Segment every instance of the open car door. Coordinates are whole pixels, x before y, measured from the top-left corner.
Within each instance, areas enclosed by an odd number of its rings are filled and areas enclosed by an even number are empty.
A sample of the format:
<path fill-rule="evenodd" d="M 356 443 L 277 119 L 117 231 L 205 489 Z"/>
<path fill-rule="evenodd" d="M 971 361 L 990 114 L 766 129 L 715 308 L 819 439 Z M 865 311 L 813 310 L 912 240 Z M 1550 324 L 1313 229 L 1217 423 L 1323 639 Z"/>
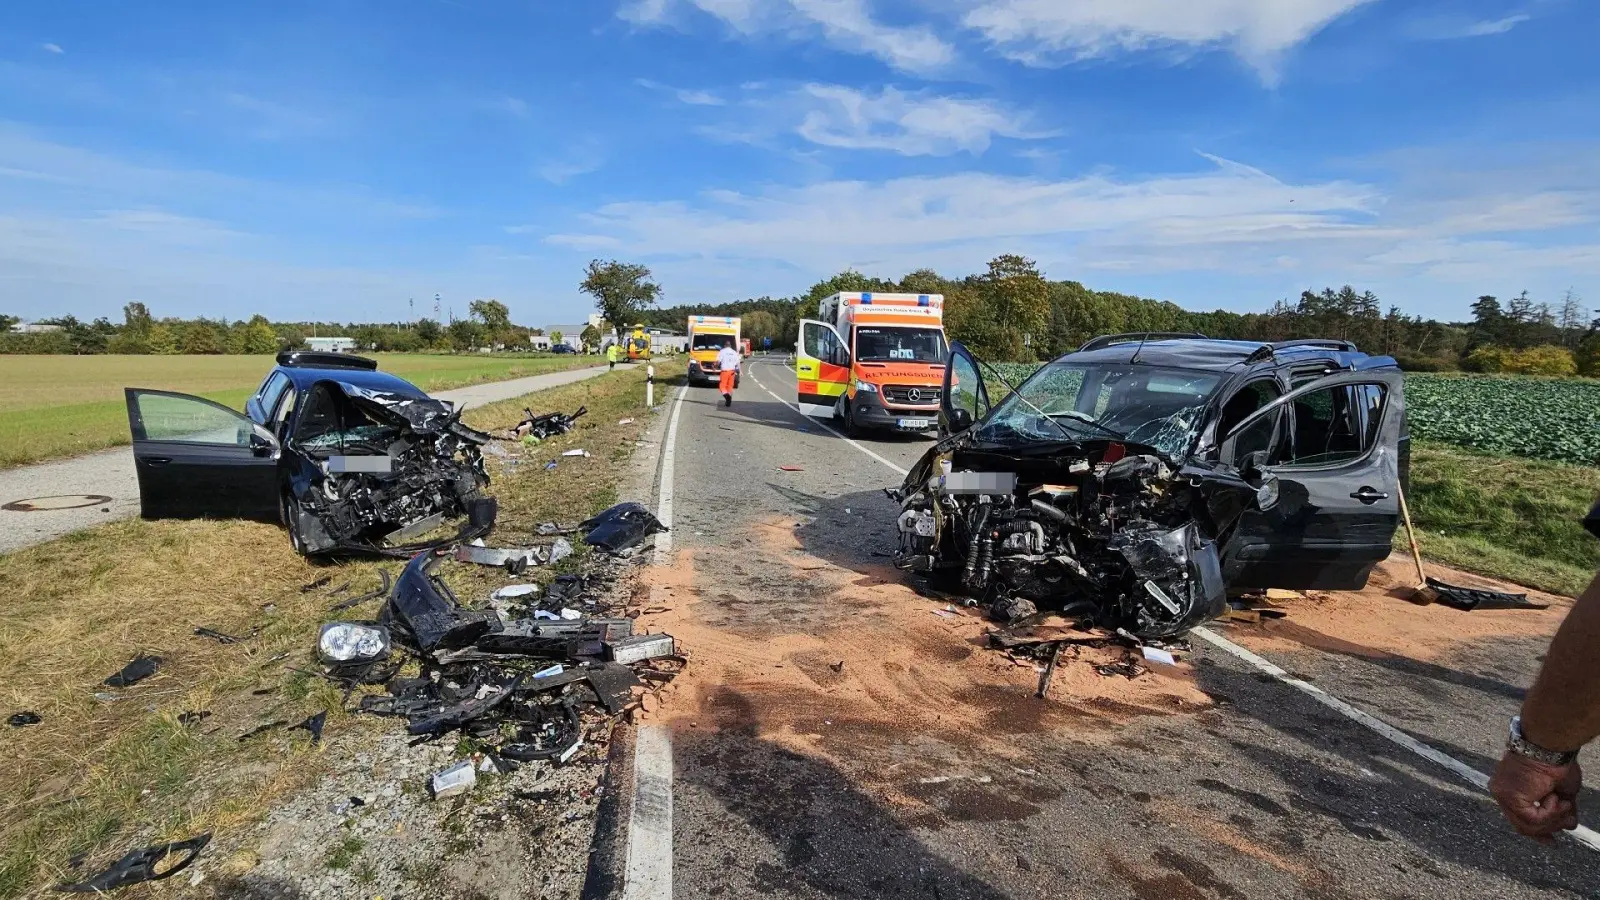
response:
<path fill-rule="evenodd" d="M 156 390 L 126 388 L 125 393 L 143 518 L 248 518 L 274 522 L 279 520 L 277 467 L 282 448 L 276 436 L 242 414 L 205 398 Z"/>
<path fill-rule="evenodd" d="M 964 431 L 986 416 L 991 406 L 977 359 L 959 342 L 952 342 L 945 370 L 939 417 L 939 432 L 941 437 Z"/>
<path fill-rule="evenodd" d="M 850 353 L 834 329 L 826 323 L 815 320 L 802 320 L 796 350 L 797 389 L 799 408 L 807 415 L 820 418 L 836 416 L 840 398 L 846 393 L 851 377 Z"/>
<path fill-rule="evenodd" d="M 1392 538 L 1400 520 L 1401 439 L 1404 428 L 1403 374 L 1396 369 L 1343 371 L 1304 384 L 1250 414 L 1220 440 L 1220 462 L 1240 468 L 1248 480 L 1276 481 L 1276 502 L 1268 509 L 1245 512 L 1224 552 L 1224 577 L 1232 589 L 1358 590 L 1364 587 L 1372 568 L 1390 554 Z"/>

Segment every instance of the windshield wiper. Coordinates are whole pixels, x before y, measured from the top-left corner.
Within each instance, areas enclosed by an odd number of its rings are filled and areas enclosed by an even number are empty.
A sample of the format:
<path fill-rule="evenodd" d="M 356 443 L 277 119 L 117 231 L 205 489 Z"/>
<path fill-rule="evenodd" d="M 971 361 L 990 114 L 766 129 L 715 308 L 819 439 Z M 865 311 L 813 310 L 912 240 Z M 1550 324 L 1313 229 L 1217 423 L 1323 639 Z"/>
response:
<path fill-rule="evenodd" d="M 1056 416 L 1063 416 L 1094 427 L 1115 439 L 1123 439 L 1122 434 L 1095 420 L 1089 415 L 1078 410 L 1069 410 L 1047 415 L 1052 419 Z"/>
<path fill-rule="evenodd" d="M 1010 395 L 1016 397 L 1018 401 L 1025 404 L 1051 425 L 1064 436 L 1069 443 L 1079 443 L 1079 439 L 1066 430 L 1062 425 L 1018 392 L 1015 387 L 987 362 L 979 361 L 986 370 L 1009 389 Z M 1012 427 L 1013 433 L 1021 433 Z"/>

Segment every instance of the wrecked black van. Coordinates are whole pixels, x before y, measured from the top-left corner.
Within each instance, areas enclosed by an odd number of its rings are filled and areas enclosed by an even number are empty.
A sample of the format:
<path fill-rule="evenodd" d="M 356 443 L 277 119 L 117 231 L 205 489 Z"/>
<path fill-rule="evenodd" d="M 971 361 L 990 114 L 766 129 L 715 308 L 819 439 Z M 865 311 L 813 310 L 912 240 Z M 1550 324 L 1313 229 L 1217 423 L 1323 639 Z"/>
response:
<path fill-rule="evenodd" d="M 142 514 L 146 518 L 245 518 L 284 523 L 296 551 L 306 555 L 357 553 L 401 556 L 486 534 L 494 525 L 496 502 L 483 494 L 489 481 L 480 449 L 491 437 L 460 422 L 461 410 L 390 374 L 377 371 L 376 361 L 346 354 L 285 352 L 241 413 L 205 398 L 141 388 L 125 388 Z M 418 540 L 456 521 L 456 530 L 437 540 Z"/>
<path fill-rule="evenodd" d="M 1310 340 L 1263 343 L 1211 339 L 1191 334 L 1129 334 L 1100 337 L 1041 368 L 994 405 L 988 390 L 1005 382 L 959 343 L 953 344 L 944 382 L 939 439 L 890 496 L 900 503 L 898 565 L 988 605 L 994 617 L 1010 621 L 1042 608 L 1146 638 L 1175 637 L 1224 612 L 1230 592 L 1269 588 L 1347 590 L 1363 588 L 1373 567 L 1387 556 L 1400 517 L 1399 492 L 1409 463 L 1402 374 L 1392 357 L 1367 355 L 1346 341 Z"/>

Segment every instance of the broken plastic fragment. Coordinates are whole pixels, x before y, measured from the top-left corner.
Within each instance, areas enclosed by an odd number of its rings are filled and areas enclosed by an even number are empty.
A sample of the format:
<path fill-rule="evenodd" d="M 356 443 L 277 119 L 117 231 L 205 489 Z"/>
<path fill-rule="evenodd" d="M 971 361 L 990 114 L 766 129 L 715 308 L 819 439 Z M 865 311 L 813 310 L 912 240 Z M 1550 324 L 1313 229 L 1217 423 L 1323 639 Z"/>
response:
<path fill-rule="evenodd" d="M 296 725 L 290 726 L 289 730 L 305 730 L 309 735 L 313 744 L 320 742 L 325 724 L 327 715 L 325 710 L 312 715 Z"/>
<path fill-rule="evenodd" d="M 625 425 L 632 424 L 635 420 L 632 418 L 623 418 L 616 423 L 619 425 Z"/>
<path fill-rule="evenodd" d="M 555 664 L 538 672 L 534 673 L 533 678 L 538 679 L 561 674 L 564 670 L 563 664 Z"/>
<path fill-rule="evenodd" d="M 113 687 L 125 687 L 130 686 L 148 678 L 155 674 L 163 661 L 163 657 L 152 655 L 138 655 L 118 672 L 105 679 L 103 683 Z"/>
<path fill-rule="evenodd" d="M 212 714 L 209 710 L 202 710 L 198 711 L 188 711 L 180 713 L 177 717 L 179 725 L 190 726 L 198 724 Z"/>
<path fill-rule="evenodd" d="M 568 608 L 564 608 L 559 612 L 560 619 L 572 621 L 583 619 L 583 614 L 579 611 Z"/>
<path fill-rule="evenodd" d="M 574 550 L 570 542 L 563 538 L 557 538 L 552 544 L 549 550 L 548 561 L 551 565 L 567 557 L 571 556 Z"/>
<path fill-rule="evenodd" d="M 1168 665 L 1177 665 L 1177 661 L 1173 654 L 1165 650 L 1149 646 L 1142 646 L 1142 650 L 1145 660 L 1162 663 Z"/>
<path fill-rule="evenodd" d="M 10 716 L 8 722 L 11 727 L 23 727 L 38 724 L 42 721 L 42 717 L 35 712 L 29 711 L 23 711 Z"/>
<path fill-rule="evenodd" d="M 380 626 L 343 622 L 325 624 L 319 633 L 318 646 L 319 659 L 326 664 L 340 664 L 375 661 L 387 657 L 391 648 L 390 634 L 387 628 Z"/>
<path fill-rule="evenodd" d="M 535 584 L 516 584 L 504 586 L 495 590 L 491 596 L 495 599 L 505 599 L 524 596 L 536 593 L 541 589 Z"/>
<path fill-rule="evenodd" d="M 625 502 L 614 506 L 580 524 L 580 528 L 591 529 L 585 538 L 585 543 L 613 553 L 617 553 L 638 545 L 648 536 L 670 530 L 638 502 Z"/>
<path fill-rule="evenodd" d="M 567 457 L 576 457 L 587 458 L 591 455 L 585 449 L 571 449 L 562 453 L 562 456 Z"/>
<path fill-rule="evenodd" d="M 473 763 L 469 760 L 458 763 L 436 773 L 432 776 L 431 787 L 435 799 L 445 799 L 469 792 L 476 785 L 476 772 Z"/>
<path fill-rule="evenodd" d="M 57 885 L 57 890 L 64 892 L 99 893 L 143 882 L 165 879 L 185 869 L 195 860 L 212 837 L 209 832 L 187 840 L 153 846 L 129 852 L 101 874 L 81 883 Z M 185 854 L 175 862 L 158 872 L 156 867 L 166 862 L 168 857 Z"/>

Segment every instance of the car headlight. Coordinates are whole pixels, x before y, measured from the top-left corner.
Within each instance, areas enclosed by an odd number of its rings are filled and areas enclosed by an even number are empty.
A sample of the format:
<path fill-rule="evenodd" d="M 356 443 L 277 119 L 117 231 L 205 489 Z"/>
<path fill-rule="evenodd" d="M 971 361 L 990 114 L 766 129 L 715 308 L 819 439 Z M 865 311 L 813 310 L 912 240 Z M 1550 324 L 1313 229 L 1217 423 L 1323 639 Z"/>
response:
<path fill-rule="evenodd" d="M 857 392 L 878 393 L 878 387 L 871 383 L 859 380 L 855 381 L 855 388 Z"/>

